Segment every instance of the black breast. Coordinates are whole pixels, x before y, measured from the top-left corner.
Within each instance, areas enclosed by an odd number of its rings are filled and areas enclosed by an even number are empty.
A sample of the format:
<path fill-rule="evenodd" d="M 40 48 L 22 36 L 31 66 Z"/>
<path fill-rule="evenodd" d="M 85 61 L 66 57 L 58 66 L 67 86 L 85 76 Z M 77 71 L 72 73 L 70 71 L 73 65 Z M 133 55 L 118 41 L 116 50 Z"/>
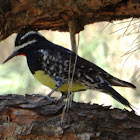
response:
<path fill-rule="evenodd" d="M 30 70 L 33 75 L 35 72 L 35 71 L 40 70 L 42 70 L 42 67 L 40 61 L 41 60 L 39 54 L 37 52 L 31 51 L 33 52 L 29 52 L 27 55 L 27 63 Z"/>

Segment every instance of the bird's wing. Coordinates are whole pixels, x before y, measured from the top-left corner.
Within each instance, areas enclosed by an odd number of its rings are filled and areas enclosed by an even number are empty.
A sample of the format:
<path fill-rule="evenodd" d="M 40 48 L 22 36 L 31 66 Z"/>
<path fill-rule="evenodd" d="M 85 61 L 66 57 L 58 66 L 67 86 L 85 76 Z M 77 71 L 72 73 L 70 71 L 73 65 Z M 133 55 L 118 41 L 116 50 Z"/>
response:
<path fill-rule="evenodd" d="M 71 57 L 71 62 L 74 66 L 75 62 L 76 57 L 77 58 L 76 67 L 80 68 L 85 67 L 86 70 L 92 71 L 95 76 L 100 76 L 105 80 L 109 82 L 112 86 L 119 86 L 124 87 L 137 88 L 132 84 L 130 83 L 119 79 L 111 75 L 93 63 L 92 63 L 87 60 L 84 60 L 86 59 L 80 57 L 73 52 L 69 50 L 58 45 L 52 43 L 48 41 L 47 44 L 44 44 L 46 48 L 46 45 L 50 45 L 49 46 L 52 51 L 51 52 L 55 53 L 59 51 L 60 52 L 62 57 L 61 59 L 66 60 L 70 60 Z"/>
<path fill-rule="evenodd" d="M 77 64 L 79 68 L 81 64 L 87 68 L 88 69 L 92 69 L 93 73 L 98 76 L 100 76 L 105 80 L 109 82 L 112 86 L 117 86 L 126 87 L 135 88 L 133 89 L 137 88 L 132 84 L 128 82 L 121 80 L 111 75 L 96 65 L 95 64 L 88 61 L 80 57 L 77 58 Z"/>

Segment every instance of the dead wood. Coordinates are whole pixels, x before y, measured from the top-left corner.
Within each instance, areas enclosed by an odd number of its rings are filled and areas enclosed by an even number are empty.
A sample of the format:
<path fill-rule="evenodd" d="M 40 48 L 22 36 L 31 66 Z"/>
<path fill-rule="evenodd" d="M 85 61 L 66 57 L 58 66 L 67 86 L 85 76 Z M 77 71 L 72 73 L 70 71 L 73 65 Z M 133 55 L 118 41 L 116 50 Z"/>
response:
<path fill-rule="evenodd" d="M 61 102 L 53 103 L 49 101 L 44 96 L 38 95 L 24 95 L 26 96 L 18 95 L 2 95 L 0 98 L 0 139 L 8 138 L 13 139 L 11 138 L 22 140 L 30 139 L 39 140 L 98 140 L 108 140 L 106 139 L 115 140 L 136 140 L 140 139 L 140 117 L 134 114 L 134 112 L 130 112 L 126 110 L 121 110 L 116 108 L 114 109 L 110 109 L 110 106 L 105 106 L 94 104 L 93 105 L 82 103 L 73 103 L 71 109 L 66 113 L 64 117 L 63 124 L 61 124 L 61 116 L 63 108 L 65 103 Z"/>
<path fill-rule="evenodd" d="M 114 20 L 119 20 L 128 18 L 132 17 L 135 18 L 139 18 L 140 12 L 140 1 L 138 0 L 0 0 L 0 40 L 2 40 L 6 38 L 12 34 L 12 33 L 16 33 L 23 29 L 23 30 L 27 29 L 32 30 L 44 30 L 44 29 L 48 30 L 69 31 L 68 24 L 69 20 L 75 20 L 75 21 L 78 26 L 76 33 L 77 32 L 81 32 L 79 31 L 83 30 L 85 25 L 101 21 L 106 21 L 110 22 Z"/>

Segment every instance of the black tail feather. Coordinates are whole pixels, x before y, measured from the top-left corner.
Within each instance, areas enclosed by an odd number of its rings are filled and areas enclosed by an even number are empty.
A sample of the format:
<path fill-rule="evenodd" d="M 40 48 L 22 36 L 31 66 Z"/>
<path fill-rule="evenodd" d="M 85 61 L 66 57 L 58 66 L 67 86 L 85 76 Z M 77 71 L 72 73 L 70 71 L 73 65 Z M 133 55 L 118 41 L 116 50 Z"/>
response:
<path fill-rule="evenodd" d="M 127 99 L 126 99 L 122 96 L 110 86 L 109 85 L 105 85 L 104 87 L 104 91 L 105 89 L 107 93 L 111 95 L 114 99 L 126 106 L 133 110 L 134 111 L 132 107 L 131 106 L 131 105 Z"/>

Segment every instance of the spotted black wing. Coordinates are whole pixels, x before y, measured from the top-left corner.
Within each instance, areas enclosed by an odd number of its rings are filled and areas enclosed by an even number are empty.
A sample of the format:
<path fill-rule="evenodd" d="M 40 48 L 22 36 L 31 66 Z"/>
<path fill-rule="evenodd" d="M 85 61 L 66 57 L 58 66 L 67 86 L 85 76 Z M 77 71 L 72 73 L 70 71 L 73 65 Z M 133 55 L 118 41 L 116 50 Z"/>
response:
<path fill-rule="evenodd" d="M 84 67 L 89 71 L 91 72 L 92 71 L 95 75 L 100 76 L 105 80 L 109 82 L 112 86 L 117 86 L 126 87 L 135 88 L 133 89 L 137 88 L 132 84 L 128 82 L 121 80 L 111 75 L 96 65 L 95 64 L 88 61 L 80 57 L 77 58 L 77 63 L 78 67 L 81 67 L 82 64 L 83 66 Z"/>

